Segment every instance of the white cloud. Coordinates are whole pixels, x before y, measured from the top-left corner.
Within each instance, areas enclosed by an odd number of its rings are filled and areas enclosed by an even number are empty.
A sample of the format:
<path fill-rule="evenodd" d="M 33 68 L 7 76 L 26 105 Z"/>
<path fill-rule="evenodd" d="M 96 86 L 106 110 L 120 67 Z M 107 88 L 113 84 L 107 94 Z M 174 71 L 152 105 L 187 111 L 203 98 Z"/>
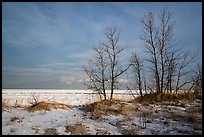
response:
<path fill-rule="evenodd" d="M 82 59 L 86 58 L 84 59 L 90 58 L 93 53 L 92 49 L 87 50 L 89 51 L 85 51 L 71 54 L 70 56 L 69 54 L 69 57 L 81 59 Z"/>
<path fill-rule="evenodd" d="M 61 76 L 63 77 L 60 78 L 60 82 L 70 85 L 71 84 L 75 81 L 76 81 L 76 78 L 72 77 Z"/>
<path fill-rule="evenodd" d="M 81 65 L 79 62 L 75 62 L 69 63 L 59 62 L 61 63 L 56 63 L 44 64 L 36 65 L 39 67 L 57 67 L 62 66 L 66 67 L 69 66 L 67 67 L 71 66 L 70 67 L 74 66 Z"/>
<path fill-rule="evenodd" d="M 128 82 L 128 80 L 126 79 L 120 79 L 117 81 L 123 84 L 127 84 Z"/>
<path fill-rule="evenodd" d="M 76 76 L 61 76 L 59 80 L 61 82 L 65 84 L 72 85 L 70 84 L 77 83 L 82 83 L 83 81 L 84 80 Z"/>

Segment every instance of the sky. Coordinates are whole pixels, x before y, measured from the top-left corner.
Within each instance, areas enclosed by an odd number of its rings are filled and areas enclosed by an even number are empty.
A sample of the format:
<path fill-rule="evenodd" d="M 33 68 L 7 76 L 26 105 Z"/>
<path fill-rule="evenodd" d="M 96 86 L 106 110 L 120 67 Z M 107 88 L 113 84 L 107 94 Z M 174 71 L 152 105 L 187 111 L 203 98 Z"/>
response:
<path fill-rule="evenodd" d="M 141 56 L 145 56 L 144 52 L 145 48 L 144 42 L 139 38 L 142 34 L 144 28 L 141 23 L 141 18 L 150 10 L 154 12 L 158 12 L 164 8 L 173 13 L 172 19 L 175 21 L 175 31 L 176 47 L 187 49 L 198 54 L 197 62 L 202 64 L 202 2 L 196 2 L 129 2 L 52 2 L 3 2 L 2 5 L 2 88 L 27 88 L 82 89 L 86 89 L 83 83 L 85 76 L 82 66 L 87 64 L 88 60 L 93 59 L 92 48 L 98 46 L 100 42 L 105 41 L 105 28 L 116 25 L 121 28 L 120 45 L 126 48 L 121 56 L 121 62 L 128 61 L 131 52 L 136 52 Z"/>

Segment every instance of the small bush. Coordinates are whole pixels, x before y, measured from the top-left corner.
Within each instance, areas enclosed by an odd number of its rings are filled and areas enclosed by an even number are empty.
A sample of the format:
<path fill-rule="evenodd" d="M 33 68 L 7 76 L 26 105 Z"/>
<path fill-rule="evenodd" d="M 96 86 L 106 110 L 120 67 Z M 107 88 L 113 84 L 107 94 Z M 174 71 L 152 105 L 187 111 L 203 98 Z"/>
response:
<path fill-rule="evenodd" d="M 83 105 L 83 106 L 82 110 L 86 112 L 93 112 L 95 109 L 96 104 L 94 103 L 90 103 L 92 104 L 87 104 Z"/>

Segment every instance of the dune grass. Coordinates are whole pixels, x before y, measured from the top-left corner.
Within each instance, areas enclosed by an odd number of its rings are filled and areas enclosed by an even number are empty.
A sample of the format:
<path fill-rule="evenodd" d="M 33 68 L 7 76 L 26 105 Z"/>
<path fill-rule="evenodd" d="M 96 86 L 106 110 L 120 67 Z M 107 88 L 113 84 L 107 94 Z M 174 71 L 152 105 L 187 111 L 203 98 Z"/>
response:
<path fill-rule="evenodd" d="M 40 101 L 42 102 L 37 102 L 37 103 L 32 105 L 28 107 L 27 108 L 27 109 L 29 112 L 42 111 L 42 110 L 49 111 L 52 109 L 60 109 L 69 110 L 73 110 L 73 108 L 69 105 L 61 103 L 55 102 L 50 102 Z"/>
<path fill-rule="evenodd" d="M 191 92 L 187 92 L 185 93 L 181 93 L 177 94 L 171 93 L 154 93 L 146 94 L 142 97 L 139 97 L 129 102 L 134 103 L 148 103 L 153 104 L 157 102 L 168 101 L 172 101 L 185 100 L 192 101 L 196 99 L 198 99 L 202 100 L 202 95 L 201 95 L 197 93 Z"/>
<path fill-rule="evenodd" d="M 122 115 L 134 112 L 134 109 L 130 107 L 129 107 L 125 104 L 128 103 L 121 100 L 109 99 L 107 100 L 103 100 L 88 104 L 83 105 L 83 111 L 86 113 L 91 113 L 91 119 L 99 119 L 103 116 L 116 115 Z"/>

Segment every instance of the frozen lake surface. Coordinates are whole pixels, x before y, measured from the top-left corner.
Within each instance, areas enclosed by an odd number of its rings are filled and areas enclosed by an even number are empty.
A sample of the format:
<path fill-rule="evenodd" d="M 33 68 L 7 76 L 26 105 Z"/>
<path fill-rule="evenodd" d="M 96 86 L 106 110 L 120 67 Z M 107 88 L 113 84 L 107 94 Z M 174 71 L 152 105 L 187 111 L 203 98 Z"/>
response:
<path fill-rule="evenodd" d="M 19 104 L 24 105 L 28 105 L 33 98 L 33 96 L 40 101 L 55 101 L 57 102 L 64 103 L 72 105 L 80 105 L 94 102 L 100 99 L 99 95 L 90 90 L 78 90 L 58 89 L 2 89 L 2 100 L 7 100 L 8 103 L 12 105 L 13 105 L 17 102 Z M 126 90 L 115 90 L 114 95 L 114 99 L 128 100 L 132 100 L 133 98 L 130 91 Z M 107 91 L 107 95 L 110 96 L 110 91 Z"/>

